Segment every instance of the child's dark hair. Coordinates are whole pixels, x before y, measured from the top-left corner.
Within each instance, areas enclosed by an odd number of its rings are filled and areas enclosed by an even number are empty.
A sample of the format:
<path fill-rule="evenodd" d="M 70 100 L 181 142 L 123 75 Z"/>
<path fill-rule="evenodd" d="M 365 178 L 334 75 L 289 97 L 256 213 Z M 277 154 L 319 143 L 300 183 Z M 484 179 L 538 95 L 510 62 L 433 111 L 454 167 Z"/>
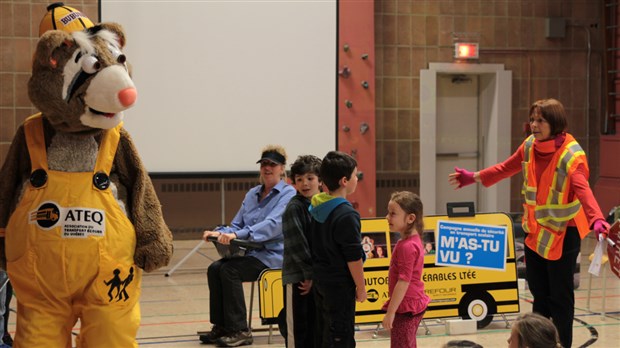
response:
<path fill-rule="evenodd" d="M 409 191 L 400 191 L 392 193 L 390 200 L 394 202 L 400 206 L 406 214 L 413 214 L 416 216 L 415 220 L 408 228 L 405 235 L 409 236 L 408 235 L 412 234 L 414 227 L 421 234 L 424 228 L 423 217 L 423 205 L 420 197 L 416 194 Z"/>
<path fill-rule="evenodd" d="M 291 180 L 295 183 L 295 177 L 310 173 L 320 176 L 321 159 L 313 155 L 300 155 L 291 166 Z"/>
<path fill-rule="evenodd" d="M 340 180 L 344 177 L 350 179 L 357 165 L 357 163 L 355 159 L 346 153 L 338 151 L 331 151 L 323 158 L 320 169 L 320 179 L 327 187 L 329 191 L 334 191 L 340 188 Z"/>

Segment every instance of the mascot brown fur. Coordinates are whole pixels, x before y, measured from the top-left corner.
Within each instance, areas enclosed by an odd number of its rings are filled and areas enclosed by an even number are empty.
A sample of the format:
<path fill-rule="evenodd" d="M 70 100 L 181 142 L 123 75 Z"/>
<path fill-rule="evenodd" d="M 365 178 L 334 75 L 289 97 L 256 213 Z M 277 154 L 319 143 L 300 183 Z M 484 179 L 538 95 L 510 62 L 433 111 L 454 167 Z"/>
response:
<path fill-rule="evenodd" d="M 173 250 L 171 233 L 164 222 L 160 205 L 151 182 L 128 133 L 122 126 L 123 111 L 134 105 L 137 95 L 122 48 L 125 44 L 125 35 L 121 26 L 114 23 L 102 23 L 86 29 L 69 33 L 61 30 L 49 30 L 41 36 L 36 49 L 28 91 L 31 100 L 41 113 L 30 118 L 17 130 L 0 173 L 0 267 L 8 269 L 18 300 L 18 323 L 15 347 L 54 346 L 71 346 L 70 331 L 78 317 L 81 321 L 80 338 L 84 346 L 134 347 L 139 317 L 140 270 L 134 270 L 134 266 L 149 272 L 168 264 Z M 93 204 L 101 195 L 112 197 L 113 204 Z M 118 220 L 127 220 L 129 227 L 108 231 Z M 109 172 L 99 170 L 106 161 L 103 143 L 109 151 Z M 40 194 L 45 191 L 56 191 L 57 200 Z M 37 161 L 36 144 L 40 144 L 43 160 Z M 40 306 L 52 308 L 48 316 L 43 315 Z M 88 178 L 78 182 L 73 175 L 84 175 Z M 72 286 L 71 279 L 77 279 L 81 285 Z M 103 264 L 89 270 L 89 264 Z M 31 203 L 36 198 L 46 202 Z M 81 182 L 85 187 L 75 188 Z M 97 230 L 104 224 L 106 230 Z M 126 256 L 118 250 L 127 250 Z"/>

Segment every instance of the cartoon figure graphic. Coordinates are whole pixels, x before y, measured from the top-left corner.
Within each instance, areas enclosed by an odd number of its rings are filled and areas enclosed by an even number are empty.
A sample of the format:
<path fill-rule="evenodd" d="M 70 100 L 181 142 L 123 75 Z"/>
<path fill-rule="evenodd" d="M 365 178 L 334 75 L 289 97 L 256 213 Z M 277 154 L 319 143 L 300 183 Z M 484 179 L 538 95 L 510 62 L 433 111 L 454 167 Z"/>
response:
<path fill-rule="evenodd" d="M 120 296 L 121 290 L 120 286 L 123 283 L 119 277 L 120 271 L 119 269 L 116 269 L 112 272 L 114 273 L 114 277 L 108 281 L 104 281 L 104 282 L 106 286 L 110 286 L 108 293 L 110 303 L 115 296 L 116 297 Z M 117 293 L 113 298 L 112 293 L 115 288 L 117 289 Z M 133 277 L 132 275 L 129 276 Z"/>
<path fill-rule="evenodd" d="M 425 255 L 426 254 L 435 254 L 435 252 L 433 244 L 430 242 L 426 242 L 424 248 Z"/>
<path fill-rule="evenodd" d="M 368 236 L 364 236 L 362 239 L 362 247 L 366 255 L 367 260 L 368 259 L 375 257 L 374 256 L 373 252 L 375 248 L 374 245 L 374 240 Z"/>
<path fill-rule="evenodd" d="M 126 292 L 126 288 L 132 281 L 134 277 L 134 269 L 132 266 L 129 271 L 129 276 L 128 274 L 127 278 L 122 281 L 122 288 L 119 293 L 117 297 L 117 302 L 121 300 L 124 296 L 124 302 L 125 300 L 126 302 L 129 297 L 128 293 Z"/>

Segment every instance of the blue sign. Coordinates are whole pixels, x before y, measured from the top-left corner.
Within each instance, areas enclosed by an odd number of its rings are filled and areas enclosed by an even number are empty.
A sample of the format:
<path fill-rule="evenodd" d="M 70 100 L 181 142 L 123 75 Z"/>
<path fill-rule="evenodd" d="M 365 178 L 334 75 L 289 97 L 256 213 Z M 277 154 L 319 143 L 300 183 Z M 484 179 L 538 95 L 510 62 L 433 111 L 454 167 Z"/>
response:
<path fill-rule="evenodd" d="M 438 240 L 436 244 L 436 265 L 449 266 L 454 266 L 500 270 L 505 270 L 506 252 L 507 227 L 454 222 L 441 220 L 437 222 Z"/>

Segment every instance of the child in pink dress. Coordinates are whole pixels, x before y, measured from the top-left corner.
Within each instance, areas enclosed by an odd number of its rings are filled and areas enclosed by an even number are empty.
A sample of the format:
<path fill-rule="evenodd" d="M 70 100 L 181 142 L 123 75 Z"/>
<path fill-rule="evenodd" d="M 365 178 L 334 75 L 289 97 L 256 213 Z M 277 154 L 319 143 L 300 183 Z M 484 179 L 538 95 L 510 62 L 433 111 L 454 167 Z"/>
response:
<path fill-rule="evenodd" d="M 424 284 L 421 279 L 424 262 L 424 250 L 419 232 L 423 230 L 423 205 L 418 195 L 407 191 L 393 193 L 388 204 L 388 213 L 386 217 L 391 231 L 400 233 L 401 238 L 397 243 L 393 251 L 389 271 L 389 293 L 390 299 L 384 304 L 383 309 L 387 312 L 383 320 L 383 325 L 385 329 L 391 330 L 391 348 L 417 347 L 416 334 L 430 299 L 424 292 Z"/>

